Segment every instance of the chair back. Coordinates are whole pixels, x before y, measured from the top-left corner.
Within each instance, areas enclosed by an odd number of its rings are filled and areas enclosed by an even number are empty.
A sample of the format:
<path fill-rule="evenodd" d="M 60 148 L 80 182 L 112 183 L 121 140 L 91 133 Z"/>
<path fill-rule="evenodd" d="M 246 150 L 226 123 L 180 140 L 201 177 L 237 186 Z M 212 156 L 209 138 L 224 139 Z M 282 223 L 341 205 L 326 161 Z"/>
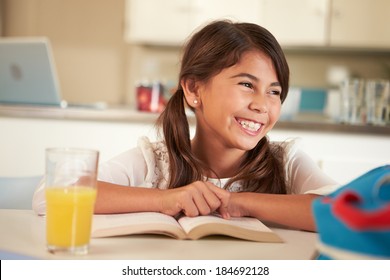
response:
<path fill-rule="evenodd" d="M 32 209 L 32 198 L 35 190 L 43 176 L 32 176 L 30 177 L 0 177 L 0 208 L 5 209 Z"/>

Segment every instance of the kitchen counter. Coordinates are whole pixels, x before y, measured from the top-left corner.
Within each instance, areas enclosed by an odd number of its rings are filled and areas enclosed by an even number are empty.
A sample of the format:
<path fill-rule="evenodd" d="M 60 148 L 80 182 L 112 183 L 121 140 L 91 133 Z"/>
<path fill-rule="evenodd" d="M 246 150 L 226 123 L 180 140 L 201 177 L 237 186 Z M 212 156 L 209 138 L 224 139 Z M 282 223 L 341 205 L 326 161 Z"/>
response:
<path fill-rule="evenodd" d="M 0 117 L 53 119 L 60 120 L 71 120 L 94 121 L 134 123 L 138 123 L 153 124 L 156 120 L 159 114 L 144 112 L 140 112 L 128 107 L 114 107 L 100 108 L 76 107 L 62 108 L 42 106 L 26 106 L 0 105 Z M 276 124 L 275 129 L 312 131 L 325 132 L 330 132 L 349 133 L 375 135 L 386 135 L 390 136 L 390 125 L 384 126 L 362 125 L 348 125 L 334 122 L 320 114 L 315 114 L 305 113 L 297 116 L 291 120 L 281 120 Z M 194 124 L 195 120 L 191 111 L 188 115 L 188 120 L 190 124 Z"/>

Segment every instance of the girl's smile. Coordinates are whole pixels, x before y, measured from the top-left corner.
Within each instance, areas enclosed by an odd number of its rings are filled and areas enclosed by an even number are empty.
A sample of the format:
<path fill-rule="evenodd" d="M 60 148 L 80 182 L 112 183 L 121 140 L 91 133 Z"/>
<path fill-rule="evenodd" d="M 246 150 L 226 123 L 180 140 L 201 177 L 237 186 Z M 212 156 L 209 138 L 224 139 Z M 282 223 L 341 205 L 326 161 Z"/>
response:
<path fill-rule="evenodd" d="M 256 136 L 257 134 L 261 132 L 261 128 L 263 127 L 263 124 L 260 123 L 252 120 L 242 119 L 236 118 L 237 121 L 244 131 L 250 135 Z"/>

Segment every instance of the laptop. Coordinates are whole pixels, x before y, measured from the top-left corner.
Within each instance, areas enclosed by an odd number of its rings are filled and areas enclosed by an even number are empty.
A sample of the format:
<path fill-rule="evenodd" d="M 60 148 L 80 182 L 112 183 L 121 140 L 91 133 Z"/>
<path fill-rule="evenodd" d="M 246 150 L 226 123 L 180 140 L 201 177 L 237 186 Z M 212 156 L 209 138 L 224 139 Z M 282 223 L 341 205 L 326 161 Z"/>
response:
<path fill-rule="evenodd" d="M 5 104 L 45 105 L 52 106 L 66 107 L 66 103 L 61 98 L 60 88 L 49 39 L 45 38 L 0 38 L 0 39 L 0 103 Z"/>
<path fill-rule="evenodd" d="M 106 109 L 107 105 L 105 102 L 85 103 L 69 103 L 62 99 L 59 82 L 57 74 L 51 47 L 49 40 L 45 37 L 20 38 L 16 37 L 0 37 L 0 104 L 24 105 L 52 106 L 66 108 L 102 109 Z"/>

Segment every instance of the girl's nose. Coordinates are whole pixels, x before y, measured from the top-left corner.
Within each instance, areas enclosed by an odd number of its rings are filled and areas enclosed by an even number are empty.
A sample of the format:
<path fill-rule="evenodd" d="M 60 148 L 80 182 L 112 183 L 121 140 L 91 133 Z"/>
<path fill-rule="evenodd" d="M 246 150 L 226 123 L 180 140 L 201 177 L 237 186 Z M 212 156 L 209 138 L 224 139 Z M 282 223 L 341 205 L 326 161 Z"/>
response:
<path fill-rule="evenodd" d="M 258 94 L 255 94 L 249 107 L 250 109 L 259 113 L 267 113 L 268 111 L 268 107 L 266 98 L 265 94 L 260 93 L 256 93 Z"/>

